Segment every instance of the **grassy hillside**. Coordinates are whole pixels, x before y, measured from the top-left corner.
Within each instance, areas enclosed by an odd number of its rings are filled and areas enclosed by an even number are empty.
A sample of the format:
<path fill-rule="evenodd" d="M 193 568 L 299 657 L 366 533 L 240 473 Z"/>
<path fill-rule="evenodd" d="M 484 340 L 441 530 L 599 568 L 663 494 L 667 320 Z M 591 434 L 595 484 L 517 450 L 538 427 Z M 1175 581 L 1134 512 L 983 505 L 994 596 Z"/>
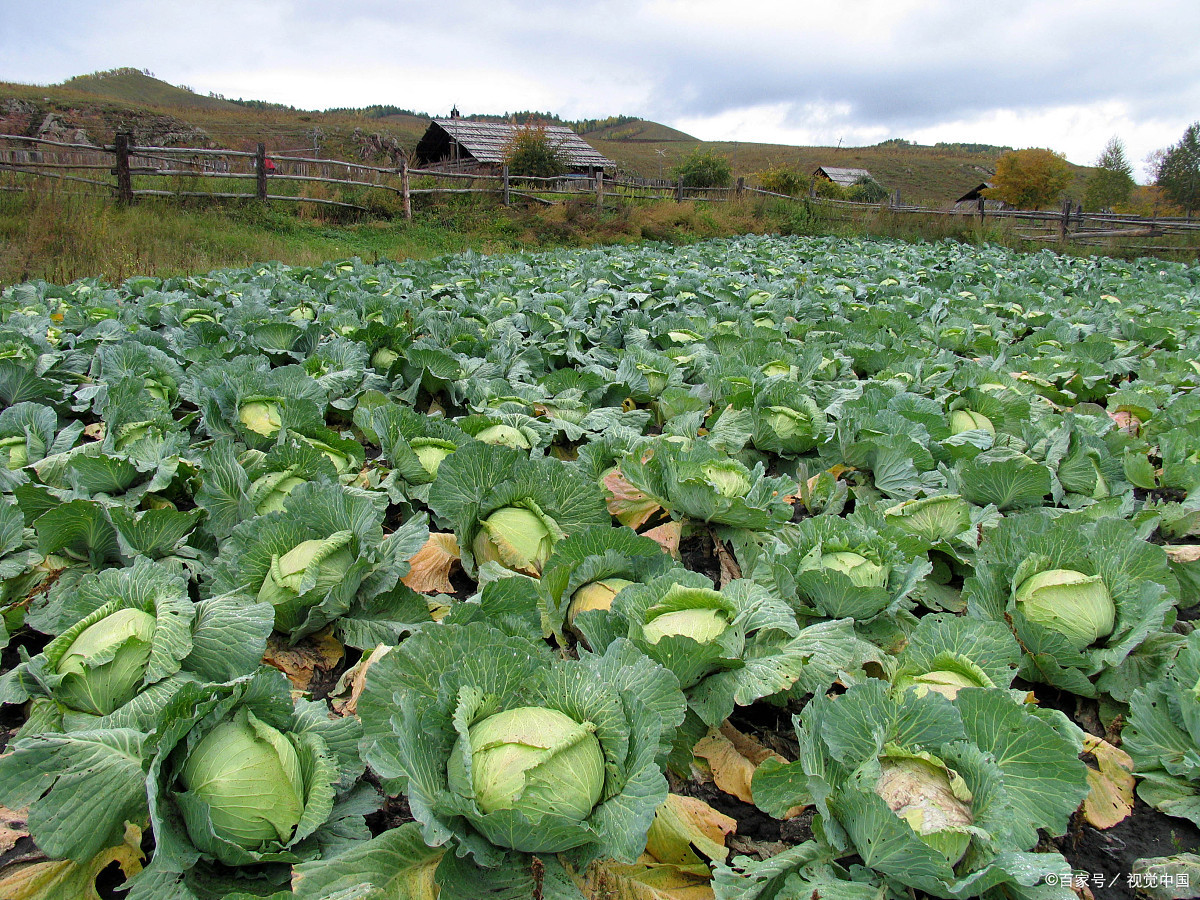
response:
<path fill-rule="evenodd" d="M 238 105 L 224 99 L 199 94 L 185 88 L 174 86 L 134 68 L 122 68 L 108 71 L 77 76 L 64 82 L 61 87 L 65 90 L 91 95 L 111 101 L 121 101 L 142 106 L 172 107 L 181 109 L 226 110 L 241 109 Z"/>
<path fill-rule="evenodd" d="M 271 104 L 247 105 L 173 86 L 135 69 L 121 69 L 74 78 L 54 87 L 0 84 L 0 128 L 22 126 L 28 134 L 50 113 L 67 125 L 84 128 L 93 140 L 110 141 L 117 128 L 134 126 L 140 134 L 172 133 L 186 135 L 196 128 L 211 145 L 245 150 L 264 140 L 270 152 L 311 150 L 325 157 L 370 160 L 386 164 L 411 151 L 429 124 L 425 117 L 403 114 L 380 116 L 350 109 L 330 112 L 303 111 Z M 651 178 L 668 177 L 672 167 L 696 148 L 714 151 L 730 159 L 735 176 L 745 176 L 752 185 L 756 174 L 781 165 L 807 176 L 820 165 L 865 168 L 889 191 L 899 190 L 904 201 L 943 207 L 991 176 L 1000 151 L 995 148 L 929 147 L 891 143 L 872 147 L 822 148 L 739 142 L 704 142 L 660 123 L 617 117 L 584 134 L 585 139 L 629 173 Z M 4 119 L 5 100 L 21 100 L 27 109 L 23 117 Z M 1081 198 L 1088 168 L 1075 166 L 1076 182 L 1068 193 Z"/>
<path fill-rule="evenodd" d="M 697 139 L 690 135 L 662 124 L 645 120 L 635 120 L 635 121 L 601 127 L 584 133 L 585 138 L 590 141 L 600 141 L 626 143 L 641 143 L 648 142 L 657 144 L 679 142 L 697 143 Z"/>

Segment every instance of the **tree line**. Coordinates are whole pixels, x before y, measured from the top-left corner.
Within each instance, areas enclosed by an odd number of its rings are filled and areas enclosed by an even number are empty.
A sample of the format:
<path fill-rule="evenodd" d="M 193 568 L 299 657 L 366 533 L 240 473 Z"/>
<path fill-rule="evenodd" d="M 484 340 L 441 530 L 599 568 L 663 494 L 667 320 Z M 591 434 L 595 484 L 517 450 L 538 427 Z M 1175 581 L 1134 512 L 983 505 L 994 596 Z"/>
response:
<path fill-rule="evenodd" d="M 1146 212 L 1134 207 L 1152 205 L 1154 211 L 1164 213 L 1179 211 L 1189 217 L 1200 208 L 1200 122 L 1190 124 L 1177 144 L 1153 152 L 1147 160 L 1152 183 L 1142 198 L 1135 196 L 1140 190 L 1133 176 L 1133 168 L 1120 137 L 1111 138 L 1100 155 L 1087 182 L 1082 203 L 1090 211 Z M 1074 178 L 1071 167 L 1063 155 L 1047 149 L 1031 148 L 1009 152 L 998 160 L 993 185 L 984 195 L 1020 209 L 1037 209 L 1055 202 Z"/>

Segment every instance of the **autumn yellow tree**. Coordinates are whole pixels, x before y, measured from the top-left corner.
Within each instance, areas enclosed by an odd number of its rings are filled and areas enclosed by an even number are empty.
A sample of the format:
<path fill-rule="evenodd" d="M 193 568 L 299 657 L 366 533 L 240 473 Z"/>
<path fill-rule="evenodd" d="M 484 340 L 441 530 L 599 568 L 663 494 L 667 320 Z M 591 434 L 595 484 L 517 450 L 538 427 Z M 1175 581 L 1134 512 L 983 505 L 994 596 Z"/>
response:
<path fill-rule="evenodd" d="M 1008 152 L 998 159 L 992 187 L 985 192 L 986 196 L 1020 209 L 1037 209 L 1055 202 L 1071 180 L 1072 174 L 1069 164 L 1063 155 L 1047 149 L 1031 148 Z"/>

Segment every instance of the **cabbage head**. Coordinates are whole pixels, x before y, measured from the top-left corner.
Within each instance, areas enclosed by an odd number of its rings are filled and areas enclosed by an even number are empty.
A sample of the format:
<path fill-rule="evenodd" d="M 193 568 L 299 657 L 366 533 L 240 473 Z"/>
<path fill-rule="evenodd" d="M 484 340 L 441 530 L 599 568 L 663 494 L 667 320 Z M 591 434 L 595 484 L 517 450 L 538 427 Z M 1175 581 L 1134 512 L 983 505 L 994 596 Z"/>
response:
<path fill-rule="evenodd" d="M 267 399 L 260 399 L 247 401 L 239 407 L 238 414 L 239 422 L 249 430 L 265 437 L 274 436 L 280 429 L 282 422 L 279 404 L 273 400 Z"/>
<path fill-rule="evenodd" d="M 61 702 L 71 709 L 100 716 L 107 715 L 130 700 L 141 688 L 151 654 L 156 623 L 155 616 L 140 609 L 127 607 L 116 611 L 90 625 L 77 636 L 56 665 L 57 673 L 63 677 L 57 692 Z"/>
<path fill-rule="evenodd" d="M 907 822 L 926 844 L 943 854 L 953 867 L 962 857 L 972 839 L 968 827 L 975 821 L 971 811 L 972 795 L 961 776 L 931 754 L 885 756 L 879 760 L 881 772 L 873 789 L 895 814 Z"/>
<path fill-rule="evenodd" d="M 217 837 L 247 850 L 261 850 L 270 842 L 286 843 L 291 839 L 302 815 L 306 798 L 301 762 L 292 738 L 260 720 L 243 706 L 229 719 L 216 725 L 188 752 L 180 770 L 180 781 L 186 792 L 176 796 L 185 811 L 189 832 L 198 844 L 207 842 L 209 824 Z M 206 806 L 208 815 L 206 824 L 200 813 Z"/>
<path fill-rule="evenodd" d="M 888 568 L 856 552 L 850 551 L 833 551 L 824 553 L 820 557 L 820 566 L 846 575 L 855 587 L 870 587 L 881 588 L 887 585 Z"/>
<path fill-rule="evenodd" d="M 252 483 L 248 492 L 248 496 L 258 514 L 282 511 L 288 498 L 293 490 L 307 480 L 295 474 L 295 466 L 287 469 L 262 475 Z"/>
<path fill-rule="evenodd" d="M 979 412 L 964 408 L 960 408 L 951 412 L 949 423 L 952 434 L 958 434 L 972 430 L 980 430 L 990 434 L 995 434 L 996 430 L 991 420 L 986 416 Z"/>
<path fill-rule="evenodd" d="M 285 553 L 272 555 L 270 569 L 256 594 L 259 601 L 269 603 L 275 608 L 276 629 L 282 632 L 290 632 L 302 624 L 308 607 L 303 598 L 311 594 L 317 601 L 340 583 L 355 560 L 351 547 L 354 536 L 353 531 L 338 531 L 326 538 L 302 541 Z"/>
<path fill-rule="evenodd" d="M 592 722 L 579 722 L 557 709 L 537 707 L 518 707 L 488 716 L 470 727 L 467 738 L 471 748 L 471 781 L 468 787 L 463 761 L 467 755 L 461 745 L 452 752 L 447 772 L 449 789 L 466 796 L 473 792 L 478 806 L 485 814 L 501 809 L 514 809 L 533 819 L 553 812 L 579 822 L 588 817 L 599 800 L 604 783 L 604 758 Z"/>
<path fill-rule="evenodd" d="M 507 446 L 515 449 L 530 450 L 533 446 L 528 437 L 519 429 L 513 426 L 505 424 L 497 424 L 486 427 L 474 435 L 475 439 L 486 444 Z"/>
<path fill-rule="evenodd" d="M 567 619 L 568 625 L 573 624 L 575 617 L 585 611 L 610 609 L 614 598 L 621 590 L 634 582 L 624 578 L 610 577 L 590 582 L 577 589 L 572 597 L 568 608 Z"/>
<path fill-rule="evenodd" d="M 456 449 L 452 442 L 430 438 L 422 439 L 418 438 L 410 440 L 410 445 L 425 472 L 432 478 L 436 477 L 441 463 L 446 457 Z"/>
<path fill-rule="evenodd" d="M 484 894 L 483 885 L 529 869 L 528 853 L 559 854 L 581 870 L 600 856 L 633 862 L 645 848 L 647 832 L 668 790 L 661 766 L 684 714 L 684 700 L 675 677 L 620 638 L 597 653 L 581 650 L 578 659 L 565 659 L 548 651 L 544 642 L 504 633 L 482 620 L 463 625 L 448 624 L 413 635 L 372 664 L 358 708 L 364 727 L 363 756 L 389 793 L 404 792 L 426 843 L 436 847 L 451 841 L 451 854 L 472 867 L 476 896 Z"/>
<path fill-rule="evenodd" d="M 1017 586 L 1014 592 L 1014 600 L 1027 619 L 1063 635 L 1075 650 L 1081 650 L 1110 634 L 1114 628 L 1116 609 L 1111 596 L 1100 575 L 1089 576 L 1072 569 L 1050 569 L 1028 577 Z"/>
<path fill-rule="evenodd" d="M 554 522 L 537 510 L 524 506 L 507 506 L 494 511 L 482 521 L 472 545 L 472 550 L 477 564 L 493 560 L 508 569 L 535 577 L 539 576 L 551 554 L 554 544 L 561 534 Z"/>
<path fill-rule="evenodd" d="M 1156 668 L 1172 632 L 1180 587 L 1163 547 L 1150 543 L 1136 525 L 1124 519 L 1095 516 L 1089 509 L 1050 515 L 1036 512 L 1004 517 L 981 545 L 975 557 L 974 574 L 965 580 L 963 593 L 970 616 L 1002 624 L 1012 632 L 1024 652 L 1019 675 L 1027 680 L 1045 683 L 1087 698 L 1107 695 L 1125 703 L 1145 683 L 1146 673 Z"/>
<path fill-rule="evenodd" d="M 129 900 L 156 900 L 166 896 L 192 898 L 270 893 L 287 887 L 294 864 L 329 856 L 371 836 L 362 818 L 378 807 L 375 791 L 358 783 L 365 767 L 356 750 L 362 727 L 353 718 L 331 719 L 324 704 L 292 699 L 289 682 L 279 671 L 264 667 L 248 676 L 221 684 L 185 684 L 162 712 L 144 784 L 149 788 L 150 821 L 157 847 L 148 869 L 133 882 Z"/>
<path fill-rule="evenodd" d="M 1077 806 L 1088 793 L 1087 768 L 1079 758 L 1083 734 L 1063 713 L 1031 706 L 1004 688 L 963 688 L 952 701 L 934 691 L 920 695 L 869 677 L 837 695 L 818 693 L 795 720 L 799 747 L 797 762 L 764 761 L 755 772 L 752 788 L 755 803 L 769 815 L 780 816 L 799 803 L 815 804 L 814 832 L 822 835 L 837 858 L 857 853 L 864 868 L 856 880 L 890 881 L 898 895 L 914 891 L 937 897 L 1022 896 L 1029 880 L 1069 870 L 1059 853 L 1032 853 L 1043 834 L 1063 835 Z"/>

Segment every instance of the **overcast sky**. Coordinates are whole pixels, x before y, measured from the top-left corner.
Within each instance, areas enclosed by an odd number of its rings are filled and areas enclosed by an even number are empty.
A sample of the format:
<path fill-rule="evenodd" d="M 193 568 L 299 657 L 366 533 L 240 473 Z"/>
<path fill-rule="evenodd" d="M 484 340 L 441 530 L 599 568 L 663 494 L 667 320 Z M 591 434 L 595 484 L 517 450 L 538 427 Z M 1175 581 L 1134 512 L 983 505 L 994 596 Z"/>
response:
<path fill-rule="evenodd" d="M 1122 138 L 1140 181 L 1146 154 L 1178 141 L 1189 122 L 1200 120 L 1200 2 L 1196 0 L 1008 0 L 986 3 L 975 0 L 610 0 L 448 0 L 438 3 L 397 0 L 100 0 L 0 0 L 0 80 L 51 85 L 74 75 L 123 66 L 147 69 L 165 81 L 206 93 L 279 102 L 309 109 L 385 103 L 440 115 L 456 104 L 466 114 L 538 109 L 571 119 L 621 114 L 641 116 L 679 128 L 702 139 L 816 145 L 863 145 L 899 137 L 923 143 L 954 141 L 1051 148 L 1082 164 L 1092 164 L 1112 135 Z"/>

